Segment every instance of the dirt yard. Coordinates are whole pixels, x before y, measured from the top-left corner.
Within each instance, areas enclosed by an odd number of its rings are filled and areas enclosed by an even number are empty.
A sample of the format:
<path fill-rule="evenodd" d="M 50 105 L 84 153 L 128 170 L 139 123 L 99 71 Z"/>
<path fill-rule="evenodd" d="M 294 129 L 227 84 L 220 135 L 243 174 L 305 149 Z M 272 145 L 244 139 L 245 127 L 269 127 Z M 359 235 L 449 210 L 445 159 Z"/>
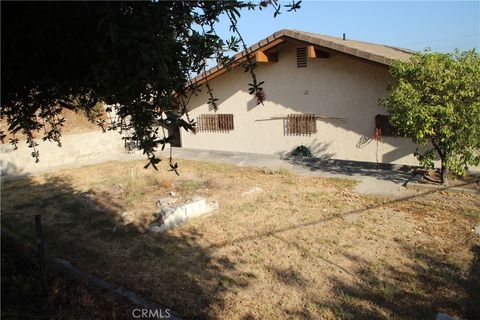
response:
<path fill-rule="evenodd" d="M 62 171 L 4 183 L 2 190 L 2 227 L 26 241 L 34 242 L 34 214 L 42 213 L 48 253 L 68 259 L 77 266 L 110 282 L 138 292 L 188 317 L 216 319 L 433 319 L 438 312 L 475 319 L 480 310 L 480 266 L 480 237 L 473 231 L 480 221 L 480 198 L 479 194 L 430 193 L 402 199 L 366 197 L 353 193 L 354 181 L 300 176 L 284 171 L 234 167 L 229 165 L 179 160 L 180 177 L 169 171 L 165 162 L 158 171 L 141 169 L 145 161 L 130 162 L 113 162 Z M 184 199 L 197 195 L 219 201 L 220 209 L 193 220 L 181 227 L 160 234 L 145 231 L 154 216 L 157 200 L 172 191 Z"/>

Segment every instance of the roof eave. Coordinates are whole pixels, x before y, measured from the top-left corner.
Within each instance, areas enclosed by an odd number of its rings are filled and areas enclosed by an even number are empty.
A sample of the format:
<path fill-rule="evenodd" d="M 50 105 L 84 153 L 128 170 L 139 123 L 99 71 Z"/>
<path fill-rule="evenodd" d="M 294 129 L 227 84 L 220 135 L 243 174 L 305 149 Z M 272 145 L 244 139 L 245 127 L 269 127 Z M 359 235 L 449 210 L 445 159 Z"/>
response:
<path fill-rule="evenodd" d="M 234 56 L 233 59 L 234 67 L 242 62 L 242 59 L 246 59 L 247 54 L 254 54 L 260 50 L 264 50 L 275 41 L 282 39 L 286 40 L 290 39 L 321 47 L 339 52 L 372 62 L 387 66 L 391 65 L 395 59 L 390 58 L 380 54 L 376 54 L 363 50 L 331 41 L 323 39 L 300 32 L 287 29 L 283 29 L 278 31 L 266 38 L 258 42 Z M 205 72 L 193 78 L 188 84 L 201 84 L 200 82 L 208 81 L 228 71 L 227 67 L 218 64 Z M 388 46 L 383 46 L 391 49 L 401 51 L 409 56 L 414 53 L 406 49 L 402 49 Z"/>

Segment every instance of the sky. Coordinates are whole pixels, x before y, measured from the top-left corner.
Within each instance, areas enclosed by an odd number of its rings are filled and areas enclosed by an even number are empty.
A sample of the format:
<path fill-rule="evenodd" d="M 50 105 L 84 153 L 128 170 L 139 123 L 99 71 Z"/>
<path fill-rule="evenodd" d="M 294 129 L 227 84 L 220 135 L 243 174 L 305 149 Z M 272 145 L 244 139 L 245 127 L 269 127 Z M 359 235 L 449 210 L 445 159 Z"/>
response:
<path fill-rule="evenodd" d="M 420 1 L 305 1 L 301 2 L 301 9 L 296 12 L 284 12 L 279 16 L 273 19 L 273 9 L 262 11 L 243 11 L 238 25 L 239 29 L 247 44 L 251 45 L 281 29 L 294 29 L 340 37 L 345 33 L 347 38 L 357 40 L 401 47 L 421 51 L 428 47 L 433 51 L 444 52 L 450 52 L 457 48 L 461 50 L 467 50 L 473 48 L 480 50 L 480 1 L 438 1 L 434 2 Z M 230 35 L 226 17 L 222 17 L 216 32 L 221 36 L 226 37 Z"/>

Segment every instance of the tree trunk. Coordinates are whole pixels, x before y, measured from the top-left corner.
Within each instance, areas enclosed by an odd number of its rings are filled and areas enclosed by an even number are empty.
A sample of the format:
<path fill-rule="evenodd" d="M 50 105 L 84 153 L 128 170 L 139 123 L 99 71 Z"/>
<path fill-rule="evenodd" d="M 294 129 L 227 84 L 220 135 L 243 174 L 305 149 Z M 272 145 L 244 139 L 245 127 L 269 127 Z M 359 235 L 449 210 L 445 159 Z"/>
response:
<path fill-rule="evenodd" d="M 435 138 L 431 138 L 432 145 L 433 145 L 439 156 L 441 161 L 440 176 L 440 180 L 441 184 L 446 185 L 444 186 L 448 185 L 447 169 L 445 166 L 445 161 L 447 157 L 447 153 L 443 150 L 440 147 L 436 142 Z"/>
<path fill-rule="evenodd" d="M 448 186 L 448 177 L 447 175 L 448 171 L 444 164 L 444 160 L 442 156 L 441 161 L 440 178 L 441 184 Z"/>

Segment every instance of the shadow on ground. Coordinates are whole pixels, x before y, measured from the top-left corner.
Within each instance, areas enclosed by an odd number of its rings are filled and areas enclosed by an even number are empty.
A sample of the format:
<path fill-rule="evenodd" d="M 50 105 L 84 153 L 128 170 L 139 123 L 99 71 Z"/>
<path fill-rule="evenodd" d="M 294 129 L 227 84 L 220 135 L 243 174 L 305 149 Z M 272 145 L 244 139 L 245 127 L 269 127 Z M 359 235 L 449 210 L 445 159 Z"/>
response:
<path fill-rule="evenodd" d="M 414 167 L 410 166 L 396 166 L 387 164 L 379 163 L 364 162 L 332 159 L 297 157 L 287 155 L 283 159 L 291 164 L 314 172 L 315 171 L 323 172 L 331 174 L 339 174 L 349 176 L 364 176 L 376 178 L 376 179 L 390 181 L 396 183 L 404 183 L 411 178 Z"/>
<path fill-rule="evenodd" d="M 462 265 L 462 261 L 447 260 L 446 255 L 435 247 L 431 248 L 397 238 L 392 246 L 398 247 L 400 252 L 399 257 L 405 257 L 408 263 L 400 264 L 388 257 L 380 258 L 377 265 L 359 255 L 340 251 L 335 254 L 350 261 L 356 267 L 347 269 L 328 258 L 316 257 L 326 263 L 332 268 L 350 276 L 351 281 L 345 281 L 345 277 L 329 277 L 328 281 L 331 288 L 331 296 L 318 298 L 311 294 L 312 287 L 295 270 L 287 269 L 269 268 L 277 277 L 279 282 L 289 285 L 292 289 L 300 287 L 304 288 L 304 300 L 308 301 L 303 310 L 295 309 L 284 309 L 283 314 L 293 318 L 310 319 L 318 319 L 318 314 L 312 312 L 308 304 L 316 305 L 314 310 L 323 310 L 329 315 L 333 315 L 335 319 L 435 319 L 436 314 L 443 313 L 468 319 L 477 319 L 480 313 L 480 246 L 474 235 L 465 235 L 471 238 L 473 244 L 470 248 L 473 258 L 467 271 Z M 228 246 L 247 241 L 256 241 L 272 237 L 294 247 L 306 257 L 309 257 L 309 250 L 298 243 L 286 240 L 283 235 L 302 228 L 313 227 L 320 227 L 335 220 L 340 221 L 352 215 L 360 215 L 368 210 L 376 209 L 417 199 L 434 192 L 430 191 L 423 194 L 396 199 L 366 208 L 345 212 L 339 215 L 277 229 L 261 234 L 231 239 L 217 245 L 216 248 Z M 242 319 L 255 319 L 251 314 Z"/>
<path fill-rule="evenodd" d="M 333 285 L 334 300 L 328 301 L 318 300 L 314 302 L 319 308 L 325 308 L 330 310 L 341 319 L 433 319 L 439 311 L 453 316 L 461 316 L 470 319 L 476 319 L 480 313 L 480 307 L 478 303 L 480 297 L 479 250 L 478 246 L 473 247 L 476 256 L 470 268 L 469 274 L 465 275 L 455 263 L 445 261 L 441 255 L 430 249 L 419 249 L 405 242 L 398 243 L 405 254 L 415 262 L 399 266 L 385 264 L 376 270 L 372 269 L 372 265 L 358 256 L 348 255 L 345 256 L 356 264 L 355 270 L 349 270 L 354 273 L 356 280 L 351 282 L 346 282 L 334 277 L 330 279 Z M 302 314 L 307 318 L 314 318 L 307 314 Z"/>
<path fill-rule="evenodd" d="M 34 177 L 5 182 L 2 192 L 2 226 L 24 240 L 35 243 L 34 214 L 42 214 L 47 254 L 65 257 L 78 267 L 118 286 L 122 286 L 137 292 L 189 318 L 215 318 L 217 311 L 226 307 L 225 294 L 231 291 L 247 287 L 255 281 L 254 275 L 232 277 L 227 275 L 237 268 L 237 264 L 225 256 L 219 257 L 214 254 L 216 248 L 200 244 L 199 239 L 203 237 L 202 230 L 194 230 L 188 234 L 169 232 L 154 234 L 144 232 L 145 226 L 128 223 L 121 214 L 124 209 L 111 194 L 96 193 L 90 190 L 79 191 L 67 177 L 51 177 L 46 175 L 40 180 Z M 338 319 L 373 319 L 396 318 L 406 319 L 433 318 L 437 312 L 466 315 L 473 319 L 480 313 L 477 302 L 480 297 L 480 251 L 478 246 L 472 247 L 476 258 L 465 275 L 455 263 L 444 261 L 442 256 L 433 249 L 420 249 L 400 240 L 396 244 L 413 263 L 399 266 L 387 261 L 377 269 L 360 256 L 341 253 L 357 267 L 346 271 L 356 280 L 347 282 L 335 277 L 328 279 L 332 288 L 330 297 L 311 296 L 306 293 L 316 290 L 293 269 L 284 269 L 274 266 L 269 268 L 279 282 L 292 287 L 302 288 L 307 302 L 316 306 L 317 310 L 329 310 Z M 285 308 L 279 316 L 317 319 L 319 314 L 312 313 L 309 308 L 290 310 Z M 255 236 L 275 237 L 285 242 L 279 233 L 289 230 L 319 224 L 326 221 L 316 221 Z M 256 319 L 251 310 L 244 310 L 243 319 Z M 342 214 L 360 214 L 371 207 Z M 391 202 L 407 201 L 411 197 Z M 250 241 L 246 238 L 231 241 Z M 297 243 L 289 243 L 301 250 Z"/>
<path fill-rule="evenodd" d="M 222 294 L 233 288 L 249 286 L 245 279 L 233 279 L 224 274 L 225 270 L 233 270 L 236 266 L 226 257 L 213 257 L 210 252 L 198 244 L 196 240 L 202 236 L 201 231 L 181 235 L 168 232 L 162 233 L 144 233 L 145 226 L 129 223 L 122 218 L 123 209 L 120 204 L 116 203 L 112 195 L 96 193 L 90 190 L 82 192 L 77 190 L 67 177 L 62 178 L 45 176 L 41 182 L 33 177 L 5 182 L 2 191 L 2 227 L 29 245 L 35 244 L 35 233 L 34 214 L 41 214 L 46 246 L 47 256 L 57 256 L 69 260 L 73 265 L 102 279 L 116 286 L 128 288 L 188 318 L 200 319 L 214 316 L 213 306 L 220 310 L 223 306 Z M 28 301 L 19 296 L 14 303 L 20 308 Z M 103 205 L 108 201 L 108 206 Z"/>

